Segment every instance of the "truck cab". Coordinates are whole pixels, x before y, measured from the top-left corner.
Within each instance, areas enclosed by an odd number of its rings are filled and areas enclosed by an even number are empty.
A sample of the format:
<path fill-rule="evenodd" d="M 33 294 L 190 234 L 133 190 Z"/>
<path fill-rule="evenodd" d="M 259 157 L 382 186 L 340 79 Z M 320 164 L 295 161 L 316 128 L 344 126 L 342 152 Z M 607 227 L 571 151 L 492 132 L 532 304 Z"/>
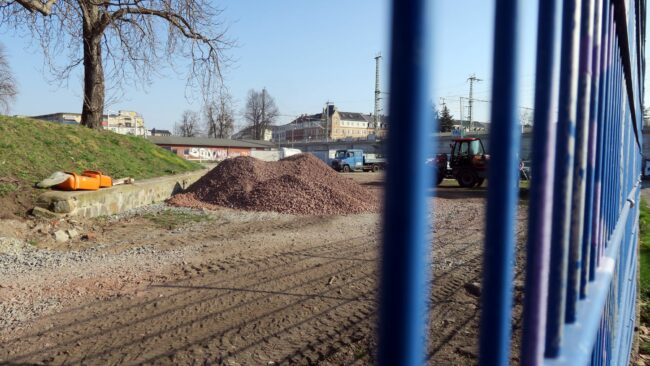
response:
<path fill-rule="evenodd" d="M 333 169 L 344 172 L 349 172 L 355 170 L 363 170 L 364 162 L 363 150 L 359 149 L 347 149 L 345 150 L 337 150 L 331 164 Z"/>

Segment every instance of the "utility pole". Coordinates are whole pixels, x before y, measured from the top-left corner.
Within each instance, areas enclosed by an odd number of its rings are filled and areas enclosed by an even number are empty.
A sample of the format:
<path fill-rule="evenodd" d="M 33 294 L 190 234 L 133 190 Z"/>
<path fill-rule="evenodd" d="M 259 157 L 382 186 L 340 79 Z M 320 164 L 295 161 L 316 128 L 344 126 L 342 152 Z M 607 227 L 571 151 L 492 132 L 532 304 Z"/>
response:
<path fill-rule="evenodd" d="M 471 131 L 473 120 L 473 86 L 474 82 L 478 82 L 483 80 L 482 79 L 478 79 L 475 75 L 476 74 L 472 74 L 467 80 L 470 82 L 469 99 L 469 127 Z"/>
<path fill-rule="evenodd" d="M 328 100 L 325 105 L 325 110 L 324 114 L 325 118 L 325 141 L 328 142 L 329 140 L 329 109 L 330 103 Z"/>
<path fill-rule="evenodd" d="M 459 97 L 459 118 L 461 126 L 462 128 L 464 114 L 463 99 L 463 97 Z"/>
<path fill-rule="evenodd" d="M 265 88 L 263 88 L 262 93 L 262 105 L 261 116 L 261 120 L 256 129 L 256 138 L 260 140 L 262 139 L 262 131 L 261 133 L 262 127 L 266 126 L 265 125 L 265 96 L 266 92 Z"/>
<path fill-rule="evenodd" d="M 380 61 L 382 57 L 380 53 L 375 57 L 376 65 L 376 74 L 375 87 L 374 110 L 374 119 L 375 139 L 378 139 L 379 135 L 379 131 L 380 117 L 379 118 L 380 110 L 380 99 L 381 101 L 380 94 L 381 94 L 380 87 Z"/>

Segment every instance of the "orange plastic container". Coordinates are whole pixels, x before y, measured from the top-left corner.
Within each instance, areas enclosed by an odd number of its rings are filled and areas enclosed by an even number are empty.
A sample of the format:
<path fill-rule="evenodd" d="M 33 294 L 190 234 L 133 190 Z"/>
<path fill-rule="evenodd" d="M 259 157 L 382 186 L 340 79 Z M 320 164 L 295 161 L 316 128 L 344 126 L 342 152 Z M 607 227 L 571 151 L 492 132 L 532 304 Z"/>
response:
<path fill-rule="evenodd" d="M 71 172 L 65 172 L 71 176 L 65 181 L 55 186 L 55 188 L 63 190 L 98 190 L 100 187 L 100 181 L 99 177 L 94 177 L 79 175 L 75 173 Z"/>
<path fill-rule="evenodd" d="M 89 177 L 93 177 L 99 179 L 99 184 L 100 188 L 104 188 L 111 187 L 112 185 L 112 178 L 109 176 L 104 175 L 99 171 L 95 171 L 87 170 L 83 172 L 82 171 L 82 176 Z"/>

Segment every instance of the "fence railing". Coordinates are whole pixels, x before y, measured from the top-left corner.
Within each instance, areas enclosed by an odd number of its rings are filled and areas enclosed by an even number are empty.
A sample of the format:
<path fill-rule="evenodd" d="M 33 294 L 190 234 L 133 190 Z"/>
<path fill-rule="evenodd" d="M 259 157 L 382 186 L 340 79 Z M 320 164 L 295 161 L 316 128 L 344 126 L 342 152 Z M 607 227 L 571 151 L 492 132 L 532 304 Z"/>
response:
<path fill-rule="evenodd" d="M 625 365 L 629 363 L 635 318 L 638 228 L 642 141 L 643 92 L 646 0 L 539 0 L 532 175 L 530 190 L 525 294 L 520 363 L 527 365 Z M 400 116 L 400 125 L 390 124 L 387 156 L 410 156 L 400 160 L 399 169 L 388 169 L 386 180 L 385 224 L 382 267 L 379 360 L 384 365 L 414 365 L 424 363 L 429 276 L 427 260 L 430 250 L 427 192 L 432 185 L 432 172 L 421 168 L 429 153 L 431 122 L 429 84 L 432 74 L 429 65 L 431 24 L 435 19 L 426 0 L 394 0 L 392 16 L 391 114 Z M 524 0 L 496 0 L 493 71 L 492 112 L 490 164 L 483 270 L 480 352 L 480 365 L 505 365 L 510 363 L 513 264 L 518 187 L 518 154 L 520 137 L 517 114 L 519 30 L 518 12 Z"/>

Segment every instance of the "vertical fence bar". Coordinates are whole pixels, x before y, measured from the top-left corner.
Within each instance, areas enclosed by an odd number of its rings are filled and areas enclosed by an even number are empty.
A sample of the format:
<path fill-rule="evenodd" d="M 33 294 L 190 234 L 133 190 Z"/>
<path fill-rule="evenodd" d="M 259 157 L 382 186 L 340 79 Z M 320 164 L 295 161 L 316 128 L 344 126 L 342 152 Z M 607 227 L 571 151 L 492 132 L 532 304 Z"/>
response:
<path fill-rule="evenodd" d="M 520 0 L 497 0 L 495 17 L 493 79 L 500 81 L 492 85 L 492 108 L 491 112 L 492 130 L 499 133 L 491 133 L 491 163 L 489 175 L 488 197 L 486 219 L 486 236 L 484 249 L 483 282 L 480 345 L 480 365 L 507 365 L 509 360 L 511 325 L 512 289 L 515 215 L 517 206 L 519 171 L 518 173 L 520 136 L 519 129 L 517 77 L 518 68 L 519 14 Z"/>
<path fill-rule="evenodd" d="M 606 76 L 605 93 L 606 98 L 603 101 L 603 112 L 602 117 L 603 135 L 600 155 L 601 159 L 599 164 L 601 169 L 600 174 L 601 187 L 598 198 L 598 238 L 596 250 L 596 265 L 600 265 L 600 260 L 605 246 L 606 236 L 606 218 L 607 214 L 606 207 L 606 193 L 608 185 L 607 176 L 608 171 L 607 166 L 607 156 L 606 152 L 608 147 L 610 131 L 609 117 L 611 112 L 611 102 L 613 98 L 612 92 L 613 76 L 613 68 L 612 64 L 613 56 L 613 41 L 614 37 L 613 26 L 613 8 L 610 1 L 607 1 L 608 15 L 607 20 L 608 38 L 606 59 L 605 72 Z"/>
<path fill-rule="evenodd" d="M 594 22 L 595 26 L 594 39 L 592 50 L 592 84 L 589 111 L 589 126 L 587 166 L 587 180 L 585 196 L 584 221 L 584 228 L 582 242 L 582 257 L 583 263 L 580 278 L 580 298 L 583 299 L 587 296 L 588 290 L 588 283 L 591 271 L 592 241 L 593 223 L 594 213 L 595 187 L 597 144 L 599 137 L 598 109 L 601 86 L 601 56 L 602 52 L 603 8 L 607 1 L 597 0 L 594 5 Z"/>
<path fill-rule="evenodd" d="M 421 365 L 424 360 L 426 336 L 429 265 L 428 207 L 427 192 L 432 186 L 432 172 L 422 166 L 429 154 L 433 115 L 430 107 L 429 84 L 431 79 L 429 69 L 431 13 L 427 10 L 430 2 L 425 0 L 393 0 L 392 5 L 391 69 L 390 74 L 391 90 L 396 91 L 390 94 L 390 113 L 394 116 L 401 116 L 389 125 L 387 156 L 390 161 L 406 154 L 410 159 L 400 159 L 399 164 L 389 164 L 386 176 L 386 188 L 380 299 L 380 334 L 378 356 L 380 365 Z"/>
<path fill-rule="evenodd" d="M 535 177 L 530 186 L 529 220 L 528 231 L 526 277 L 526 295 L 524 300 L 523 329 L 521 356 L 522 365 L 540 365 L 543 359 L 546 316 L 546 301 L 548 293 L 548 280 L 551 226 L 553 174 L 554 164 L 553 157 L 549 152 L 555 150 L 555 117 L 553 103 L 554 97 L 553 86 L 555 62 L 555 28 L 558 20 L 556 14 L 557 0 L 539 1 L 537 43 L 537 54 L 535 92 L 535 102 L 532 149 L 532 176 Z"/>
<path fill-rule="evenodd" d="M 565 0 L 563 4 L 563 12 L 559 96 L 559 109 L 554 181 L 553 216 L 551 239 L 551 262 L 549 276 L 549 292 L 547 310 L 548 315 L 547 319 L 545 353 L 546 357 L 554 357 L 559 353 L 562 337 L 562 328 L 565 316 L 569 239 L 571 190 L 573 178 L 572 170 L 574 157 L 576 104 L 578 57 L 578 44 L 581 9 L 579 0 Z"/>
<path fill-rule="evenodd" d="M 584 212 L 586 188 L 586 179 L 589 127 L 589 110 L 591 91 L 591 62 L 593 38 L 593 24 L 594 0 L 582 0 L 578 79 L 578 92 L 576 118 L 576 142 L 574 156 L 572 198 L 571 204 L 568 271 L 567 296 L 565 316 L 565 322 L 570 323 L 575 321 L 580 289 L 580 275 L 582 271 L 582 241 L 584 222 Z"/>
<path fill-rule="evenodd" d="M 603 0 L 603 7 L 602 25 L 603 29 L 600 72 L 602 76 L 600 80 L 598 113 L 597 120 L 598 128 L 598 133 L 596 145 L 596 157 L 594 177 L 595 182 L 594 187 L 594 213 L 592 221 L 593 231 L 591 246 L 592 248 L 590 259 L 589 281 L 595 281 L 595 269 L 598 264 L 599 256 L 599 244 L 602 237 L 601 233 L 602 223 L 602 203 L 603 181 L 603 161 L 605 134 L 605 115 L 607 111 L 609 71 L 610 22 L 609 24 L 611 6 L 608 0 Z"/>

